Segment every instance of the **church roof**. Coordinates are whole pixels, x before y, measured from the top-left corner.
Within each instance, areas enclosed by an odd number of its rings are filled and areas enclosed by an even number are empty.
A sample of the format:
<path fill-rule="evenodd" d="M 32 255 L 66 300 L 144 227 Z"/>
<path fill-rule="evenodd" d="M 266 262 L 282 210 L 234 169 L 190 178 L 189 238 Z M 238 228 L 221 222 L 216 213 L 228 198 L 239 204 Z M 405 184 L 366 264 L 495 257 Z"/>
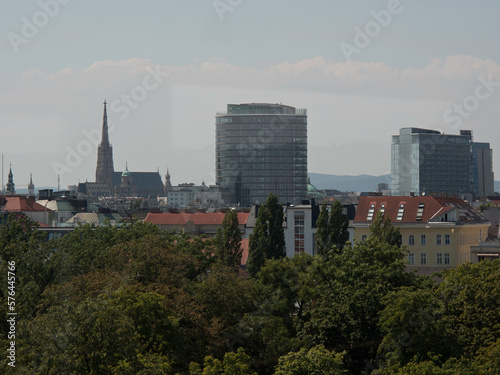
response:
<path fill-rule="evenodd" d="M 157 189 L 155 188 L 163 189 L 163 185 L 160 174 L 157 172 L 129 172 L 132 177 L 132 184 L 140 188 L 150 188 Z M 112 181 L 113 185 L 121 185 L 122 172 L 117 172 L 115 171 L 112 176 Z"/>

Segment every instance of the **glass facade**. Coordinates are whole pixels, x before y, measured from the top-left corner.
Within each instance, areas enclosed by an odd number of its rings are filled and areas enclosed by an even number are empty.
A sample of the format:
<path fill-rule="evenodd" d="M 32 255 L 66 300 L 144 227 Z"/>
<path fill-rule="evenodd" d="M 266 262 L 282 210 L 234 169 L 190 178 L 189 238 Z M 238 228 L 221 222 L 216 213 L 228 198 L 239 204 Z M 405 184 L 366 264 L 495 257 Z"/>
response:
<path fill-rule="evenodd" d="M 472 153 L 472 157 L 471 164 L 472 162 L 471 175 L 472 187 L 475 198 L 483 198 L 494 194 L 494 183 L 493 160 L 492 150 L 489 143 L 484 143 L 474 142 L 471 149 Z"/>
<path fill-rule="evenodd" d="M 276 194 L 281 203 L 299 203 L 307 197 L 307 115 L 306 110 L 279 104 L 254 103 L 256 104 L 228 104 L 226 113 L 217 113 L 216 120 L 216 184 L 223 189 L 223 197 L 226 203 L 237 204 L 247 207 L 257 203 L 265 203 L 270 193 Z"/>
<path fill-rule="evenodd" d="M 432 130 L 416 128 L 402 128 L 399 135 L 392 137 L 391 154 L 391 186 L 392 194 L 405 196 L 413 193 L 417 195 L 428 194 L 444 194 L 461 196 L 465 194 L 470 194 L 471 188 L 471 144 L 472 140 L 470 134 L 456 135 L 448 135 Z"/>

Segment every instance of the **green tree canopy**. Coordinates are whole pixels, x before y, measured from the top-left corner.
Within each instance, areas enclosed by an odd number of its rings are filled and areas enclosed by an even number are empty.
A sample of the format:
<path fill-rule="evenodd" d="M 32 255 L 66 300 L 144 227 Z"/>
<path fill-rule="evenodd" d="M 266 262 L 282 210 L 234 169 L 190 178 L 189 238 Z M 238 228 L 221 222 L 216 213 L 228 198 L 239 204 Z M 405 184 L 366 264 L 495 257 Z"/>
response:
<path fill-rule="evenodd" d="M 389 217 L 387 215 L 384 220 L 384 214 L 380 211 L 376 216 L 374 221 L 370 224 L 370 238 L 379 242 L 385 243 L 399 247 L 401 247 L 402 243 L 402 236 L 399 228 L 393 226 Z"/>
<path fill-rule="evenodd" d="M 264 264 L 266 259 L 279 259 L 286 256 L 283 223 L 283 208 L 278 202 L 278 198 L 275 194 L 270 194 L 265 205 L 259 208 L 256 223 L 253 232 L 250 236 L 249 243 L 249 249 L 248 268 L 251 275 L 255 276 Z"/>
<path fill-rule="evenodd" d="M 478 264 L 465 264 L 443 272 L 443 280 L 437 287 L 430 289 L 414 289 L 404 288 L 387 295 L 386 306 L 380 316 L 380 326 L 385 335 L 380 350 L 386 359 L 384 367 L 391 373 L 398 373 L 400 368 L 426 366 L 440 366 L 447 362 L 451 369 L 460 362 L 459 370 L 463 371 L 480 356 L 486 356 L 484 363 L 491 363 L 487 356 L 489 351 L 497 351 L 500 337 L 500 261 L 482 262 Z"/>
<path fill-rule="evenodd" d="M 348 220 L 347 216 L 343 214 L 343 207 L 339 200 L 336 200 L 332 206 L 329 214 L 326 202 L 323 203 L 320 213 L 316 222 L 317 227 L 316 236 L 316 253 L 322 255 L 326 255 L 332 248 L 334 245 L 337 249 L 341 250 L 345 244 L 349 239 L 348 224 Z"/>
<path fill-rule="evenodd" d="M 215 241 L 216 254 L 219 262 L 223 265 L 233 267 L 239 267 L 241 263 L 242 250 L 241 245 L 241 233 L 240 233 L 238 217 L 236 210 L 230 210 L 226 212 L 222 225 L 217 230 Z"/>
<path fill-rule="evenodd" d="M 322 345 L 318 345 L 308 350 L 304 348 L 297 352 L 291 352 L 286 355 L 281 357 L 277 366 L 274 375 L 342 375 L 347 373 L 343 365 L 343 357 L 345 353 L 337 353 L 328 350 Z"/>
<path fill-rule="evenodd" d="M 211 356 L 207 356 L 204 361 L 203 370 L 199 364 L 193 363 L 190 366 L 190 375 L 257 375 L 257 373 L 252 370 L 250 365 L 251 359 L 245 352 L 243 348 L 239 348 L 236 353 L 229 352 L 225 354 L 222 361 Z"/>
<path fill-rule="evenodd" d="M 383 336 L 378 323 L 379 314 L 385 306 L 384 298 L 387 294 L 404 286 L 420 285 L 418 276 L 405 272 L 404 253 L 400 248 L 373 239 L 369 241 L 346 245 L 341 254 L 333 254 L 324 260 L 324 268 L 317 278 L 319 282 L 317 288 L 319 297 L 303 311 L 304 319 L 298 321 L 298 337 L 312 345 L 324 344 L 330 350 L 342 351 L 347 349 L 346 362 L 351 372 L 363 371 L 363 360 L 374 358 Z"/>

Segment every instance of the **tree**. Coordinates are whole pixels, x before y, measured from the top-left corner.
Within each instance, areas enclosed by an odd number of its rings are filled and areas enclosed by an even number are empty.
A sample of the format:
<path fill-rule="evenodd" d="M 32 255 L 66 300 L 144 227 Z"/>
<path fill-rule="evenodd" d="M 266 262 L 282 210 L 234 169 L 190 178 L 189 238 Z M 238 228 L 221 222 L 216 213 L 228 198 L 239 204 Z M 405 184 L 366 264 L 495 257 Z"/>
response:
<path fill-rule="evenodd" d="M 390 294 L 386 299 L 386 307 L 380 315 L 380 326 L 385 335 L 379 350 L 386 358 L 383 365 L 383 374 L 424 373 L 423 369 L 432 369 L 425 373 L 464 374 L 487 374 L 498 365 L 498 359 L 494 359 L 500 350 L 500 279 L 500 261 L 482 262 L 478 264 L 464 264 L 442 273 L 443 280 L 437 287 L 420 290 L 405 288 Z M 441 367 L 450 371 L 438 372 Z"/>
<path fill-rule="evenodd" d="M 304 348 L 297 352 L 292 352 L 280 358 L 274 375 L 339 375 L 346 374 L 343 364 L 343 358 L 346 352 L 338 353 L 325 349 L 324 345 L 318 345 L 308 350 Z"/>
<path fill-rule="evenodd" d="M 273 298 L 273 302 L 272 311 L 273 315 L 280 315 L 286 317 L 295 316 L 300 319 L 305 306 L 315 299 L 318 295 L 316 288 L 321 274 L 317 270 L 322 264 L 313 256 L 306 254 L 300 254 L 290 258 L 286 257 L 278 260 L 269 260 L 261 269 L 258 275 L 260 282 L 267 287 L 268 287 Z"/>
<path fill-rule="evenodd" d="M 251 275 L 255 276 L 263 265 L 266 259 L 279 259 L 286 256 L 285 247 L 285 243 L 283 225 L 283 211 L 282 207 L 278 202 L 278 198 L 275 194 L 270 194 L 265 205 L 259 208 L 255 227 L 253 232 L 250 236 L 249 243 L 249 251 L 248 268 Z"/>
<path fill-rule="evenodd" d="M 260 207 L 254 229 L 249 238 L 249 253 L 247 263 L 249 273 L 255 277 L 261 268 L 265 263 L 268 240 L 268 230 L 267 219 L 269 215 L 266 206 Z"/>
<path fill-rule="evenodd" d="M 220 263 L 223 265 L 233 267 L 239 267 L 241 263 L 242 250 L 241 247 L 241 235 L 239 225 L 238 216 L 236 210 L 229 210 L 225 215 L 222 225 L 218 228 L 215 240 L 216 254 Z"/>
<path fill-rule="evenodd" d="M 317 230 L 315 235 L 316 243 L 316 253 L 319 255 L 323 255 L 327 254 L 330 249 L 332 245 L 329 230 L 329 214 L 326 201 L 322 205 L 320 213 L 316 221 Z"/>
<path fill-rule="evenodd" d="M 384 214 L 380 211 L 370 226 L 370 237 L 374 240 L 394 246 L 401 247 L 402 243 L 402 236 L 399 228 L 393 226 L 389 217 L 387 215 L 384 220 Z"/>
<path fill-rule="evenodd" d="M 347 216 L 343 212 L 343 207 L 340 201 L 336 200 L 333 205 L 331 209 L 329 226 L 331 235 L 331 242 L 338 247 L 342 249 L 345 244 L 349 239 L 349 235 L 348 228 L 349 222 Z"/>
<path fill-rule="evenodd" d="M 268 231 L 269 239 L 267 251 L 267 259 L 279 259 L 286 256 L 284 233 L 283 224 L 284 219 L 282 206 L 278 202 L 278 198 L 275 194 L 270 194 L 266 202 L 266 207 L 269 213 L 268 224 Z"/>
<path fill-rule="evenodd" d="M 6 281 L 9 269 L 9 263 L 14 265 L 15 269 L 9 276 L 15 275 L 16 311 L 21 316 L 25 317 L 29 314 L 34 314 L 36 305 L 46 286 L 53 282 L 57 267 L 53 261 L 56 250 L 51 242 L 46 242 L 44 233 L 38 230 L 38 224 L 23 214 L 9 214 L 4 224 L 0 226 L 0 270 Z M 7 301 L 8 291 L 7 282 L 1 282 L 0 287 L 0 299 Z M 0 314 L 7 308 L 7 303 L 0 305 Z M 0 333 L 3 337 L 5 324 L 0 324 Z"/>
<path fill-rule="evenodd" d="M 346 363 L 352 373 L 358 373 L 363 370 L 363 361 L 376 357 L 378 347 L 383 337 L 378 322 L 379 314 L 385 307 L 384 298 L 387 294 L 404 286 L 419 285 L 419 278 L 414 274 L 405 272 L 404 253 L 400 248 L 373 239 L 370 241 L 358 242 L 353 245 L 349 244 L 345 246 L 341 254 L 336 254 L 324 260 L 324 270 L 318 278 L 319 282 L 317 287 L 318 297 L 313 304 L 306 305 L 303 313 L 304 319 L 298 321 L 297 336 L 311 345 L 323 344 L 327 349 L 339 351 L 347 350 Z"/>
<path fill-rule="evenodd" d="M 335 245 L 340 251 L 345 244 L 349 240 L 348 223 L 347 216 L 343 214 L 343 208 L 341 203 L 337 199 L 332 206 L 329 214 L 326 202 L 322 206 L 320 213 L 316 222 L 317 226 L 316 239 L 316 252 L 321 255 L 326 255 Z"/>
<path fill-rule="evenodd" d="M 165 373 L 171 369 L 173 361 L 172 351 L 179 343 L 178 323 L 172 312 L 166 306 L 166 298 L 154 293 L 141 293 L 134 290 L 119 290 L 111 293 L 106 292 L 82 301 L 68 300 L 58 306 L 54 306 L 45 314 L 39 316 L 25 325 L 20 326 L 20 335 L 23 339 L 19 362 L 26 369 L 26 373 L 132 374 Z M 148 369 L 160 370 L 164 372 L 144 371 Z"/>
<path fill-rule="evenodd" d="M 211 356 L 207 356 L 204 361 L 203 370 L 202 370 L 200 365 L 196 363 L 192 363 L 190 366 L 190 375 L 257 375 L 257 373 L 251 370 L 250 363 L 251 359 L 245 352 L 243 348 L 239 348 L 236 353 L 229 352 L 224 355 L 223 362 Z"/>
<path fill-rule="evenodd" d="M 379 349 L 384 356 L 386 365 L 389 366 L 395 363 L 399 365 L 414 361 L 420 362 L 429 360 L 435 355 L 442 355 L 447 358 L 462 351 L 457 344 L 457 337 L 447 322 L 442 319 L 445 309 L 443 301 L 435 295 L 434 291 L 430 289 L 418 289 L 405 287 L 388 295 L 385 300 L 386 306 L 380 315 L 380 328 L 385 335 Z"/>
<path fill-rule="evenodd" d="M 251 279 L 245 279 L 239 276 L 232 268 L 219 265 L 214 265 L 209 274 L 198 282 L 192 285 L 190 292 L 199 304 L 204 307 L 205 315 L 210 319 L 218 319 L 225 330 L 235 326 L 241 319 L 245 313 L 253 311 L 256 308 L 255 303 L 254 287 Z"/>

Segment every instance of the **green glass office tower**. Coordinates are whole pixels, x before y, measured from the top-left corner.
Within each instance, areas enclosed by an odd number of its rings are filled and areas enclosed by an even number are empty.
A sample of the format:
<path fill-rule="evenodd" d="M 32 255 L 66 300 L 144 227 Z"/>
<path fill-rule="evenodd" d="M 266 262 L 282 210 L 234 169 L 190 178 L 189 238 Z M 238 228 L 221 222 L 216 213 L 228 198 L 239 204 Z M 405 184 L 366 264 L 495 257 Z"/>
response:
<path fill-rule="evenodd" d="M 216 183 L 222 190 L 225 203 L 248 207 L 256 203 L 264 203 L 270 193 L 276 194 L 281 203 L 299 203 L 307 197 L 307 114 L 306 110 L 280 104 L 252 103 L 248 104 L 227 104 L 227 112 L 216 113 Z"/>
<path fill-rule="evenodd" d="M 461 130 L 459 135 L 442 134 L 441 132 L 433 130 L 416 128 L 402 128 L 399 135 L 392 136 L 391 157 L 391 191 L 393 195 L 399 195 L 403 196 L 412 194 L 419 195 L 425 194 L 434 195 L 456 196 L 471 199 L 482 196 L 491 192 L 493 188 L 493 177 L 491 151 L 488 144 L 473 142 L 471 130 Z"/>

